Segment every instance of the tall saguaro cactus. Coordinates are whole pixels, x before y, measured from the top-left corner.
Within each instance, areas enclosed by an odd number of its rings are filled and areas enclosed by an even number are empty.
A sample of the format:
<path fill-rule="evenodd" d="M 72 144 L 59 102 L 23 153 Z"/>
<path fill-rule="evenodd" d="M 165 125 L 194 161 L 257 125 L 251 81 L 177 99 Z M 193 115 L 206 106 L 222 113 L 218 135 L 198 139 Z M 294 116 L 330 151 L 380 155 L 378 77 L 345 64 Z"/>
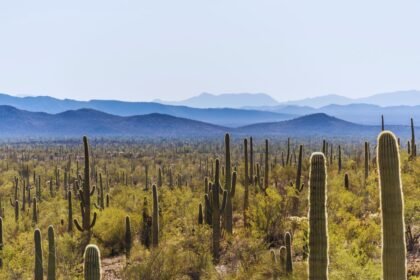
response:
<path fill-rule="evenodd" d="M 227 133 L 226 132 L 225 139 L 225 189 L 228 191 L 232 190 L 231 189 L 231 185 L 232 181 L 231 176 L 232 176 L 231 171 L 231 164 L 230 145 L 230 135 Z"/>
<path fill-rule="evenodd" d="M 90 177 L 89 154 L 89 149 L 88 140 L 86 136 L 83 137 L 84 149 L 84 154 L 85 160 L 84 173 L 83 188 L 79 191 L 79 195 L 81 202 L 80 202 L 82 217 L 82 224 L 81 226 L 77 219 L 74 219 L 75 226 L 80 232 L 86 231 L 90 232 L 95 224 L 96 220 L 96 211 L 93 216 L 93 220 L 91 222 L 91 208 L 90 197 L 94 194 L 95 188 L 94 186 L 91 191 L 90 184 Z"/>
<path fill-rule="evenodd" d="M 365 142 L 364 147 L 364 178 L 367 179 L 369 175 L 369 143 L 367 142 Z"/>
<path fill-rule="evenodd" d="M 403 197 L 400 170 L 400 165 L 399 152 L 395 135 L 388 131 L 384 131 L 378 136 L 377 156 L 380 190 L 382 221 L 382 254 L 383 276 L 383 280 L 400 279 L 406 279 L 406 247 L 404 233 L 404 228 Z"/>
<path fill-rule="evenodd" d="M 35 262 L 34 279 L 37 280 L 43 280 L 43 270 L 42 251 L 42 244 L 41 233 L 39 229 L 35 229 L 34 233 L 35 253 Z"/>
<path fill-rule="evenodd" d="M 269 178 L 269 154 L 268 139 L 266 139 L 265 142 L 265 165 L 264 182 L 264 190 L 265 190 L 269 187 L 270 183 Z"/>
<path fill-rule="evenodd" d="M 100 280 L 101 278 L 101 268 L 100 251 L 99 249 L 96 245 L 90 244 L 86 247 L 84 254 L 84 279 L 87 280 Z"/>
<path fill-rule="evenodd" d="M 156 185 L 152 186 L 153 201 L 153 205 L 152 222 L 152 245 L 153 247 L 157 247 L 159 242 L 159 213 L 158 194 Z"/>
<path fill-rule="evenodd" d="M 327 190 L 327 179 L 326 160 L 324 154 L 320 153 L 313 153 L 310 162 L 309 200 L 309 272 L 309 280 L 321 280 L 328 279 L 328 247 L 327 224 L 326 202 Z"/>
<path fill-rule="evenodd" d="M 244 226 L 247 226 L 247 211 L 249 204 L 249 180 L 250 180 L 248 172 L 248 142 L 246 138 L 244 140 L 244 162 L 245 166 L 244 167 L 245 171 L 244 180 L 244 199 L 243 214 L 243 218 Z"/>
<path fill-rule="evenodd" d="M 52 225 L 51 224 L 48 228 L 48 269 L 47 280 L 55 280 L 56 278 L 56 249 L 55 244 L 54 229 Z"/>
<path fill-rule="evenodd" d="M 220 201 L 219 194 L 220 190 L 222 189 L 220 185 L 220 164 L 219 159 L 216 159 L 215 177 L 215 181 L 212 186 L 211 191 L 212 196 L 211 203 L 208 195 L 205 196 L 206 202 L 212 214 L 212 226 L 213 232 L 212 237 L 212 241 L 213 261 L 218 262 L 220 255 L 220 247 L 219 249 L 220 243 L 221 232 L 220 223 L 220 219 L 224 210 L 226 206 L 227 197 L 227 193 L 226 189 L 223 193 L 223 198 L 222 205 L 220 205 Z"/>
<path fill-rule="evenodd" d="M 413 118 L 411 118 L 411 157 L 414 158 L 416 157 L 416 149 L 417 151 L 416 147 L 415 136 L 415 131 Z"/>

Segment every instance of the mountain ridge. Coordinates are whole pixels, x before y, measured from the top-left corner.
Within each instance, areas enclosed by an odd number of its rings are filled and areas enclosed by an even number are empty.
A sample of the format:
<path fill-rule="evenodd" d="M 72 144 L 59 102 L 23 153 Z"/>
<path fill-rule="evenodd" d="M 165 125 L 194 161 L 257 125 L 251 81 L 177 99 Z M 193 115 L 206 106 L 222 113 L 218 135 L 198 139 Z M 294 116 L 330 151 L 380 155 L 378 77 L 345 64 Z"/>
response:
<path fill-rule="evenodd" d="M 372 126 L 356 124 L 333 117 L 323 113 L 308 115 L 285 121 L 254 124 L 236 128 L 230 128 L 169 115 L 156 113 L 123 117 L 110 114 L 91 109 L 71 110 L 56 114 L 20 110 L 10 106 L 0 105 L 0 116 L 2 120 L 0 124 L 0 138 L 51 137 L 68 138 L 83 135 L 110 137 L 166 138 L 220 138 L 227 132 L 237 137 L 243 137 L 247 135 L 276 137 L 280 136 L 289 137 L 318 137 L 357 138 L 376 137 L 380 130 L 380 126 Z M 396 126 L 391 128 L 402 136 L 408 137 L 410 130 L 408 126 Z"/>

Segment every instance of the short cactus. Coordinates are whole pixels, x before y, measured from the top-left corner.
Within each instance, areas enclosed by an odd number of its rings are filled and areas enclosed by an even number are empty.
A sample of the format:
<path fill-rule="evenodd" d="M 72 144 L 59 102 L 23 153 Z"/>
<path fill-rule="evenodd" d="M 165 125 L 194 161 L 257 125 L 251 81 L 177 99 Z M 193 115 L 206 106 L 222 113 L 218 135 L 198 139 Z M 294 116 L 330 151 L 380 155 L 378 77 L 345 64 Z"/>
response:
<path fill-rule="evenodd" d="M 292 253 L 291 252 L 292 242 L 290 233 L 287 232 L 285 235 L 286 260 L 285 265 L 285 269 L 287 273 L 292 273 L 293 271 Z"/>
<path fill-rule="evenodd" d="M 85 248 L 84 257 L 84 279 L 87 280 L 100 280 L 101 278 L 101 268 L 100 251 L 99 249 L 96 245 L 90 244 Z"/>

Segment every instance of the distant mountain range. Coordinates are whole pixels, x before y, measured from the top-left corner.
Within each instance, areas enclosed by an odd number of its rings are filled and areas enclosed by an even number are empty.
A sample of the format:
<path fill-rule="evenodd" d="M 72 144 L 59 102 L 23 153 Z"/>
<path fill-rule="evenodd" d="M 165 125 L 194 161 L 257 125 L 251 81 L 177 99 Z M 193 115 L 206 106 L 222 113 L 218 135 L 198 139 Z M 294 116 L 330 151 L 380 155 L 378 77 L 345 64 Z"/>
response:
<path fill-rule="evenodd" d="M 368 104 L 380 106 L 409 106 L 420 105 L 420 91 L 414 90 L 400 91 L 376 94 L 368 97 L 360 98 L 350 98 L 338 95 L 332 94 L 315 97 L 283 102 L 279 102 L 268 95 L 263 93 L 252 94 L 250 93 L 224 94 L 216 95 L 208 93 L 203 93 L 197 96 L 181 101 L 172 102 L 159 100 L 155 101 L 163 104 L 180 105 L 201 108 L 249 108 L 253 108 L 258 110 L 262 107 L 285 106 L 295 105 L 296 106 L 306 106 L 314 108 L 319 108 L 330 105 Z"/>
<path fill-rule="evenodd" d="M 269 95 L 262 93 L 228 93 L 217 95 L 209 93 L 202 93 L 202 94 L 180 101 L 167 101 L 156 99 L 155 102 L 163 104 L 172 105 L 176 105 L 187 106 L 197 108 L 240 108 L 250 106 L 274 106 L 280 104 L 274 99 Z"/>
<path fill-rule="evenodd" d="M 381 115 L 384 115 L 386 124 L 391 125 L 408 125 L 411 117 L 420 121 L 420 106 L 399 106 L 381 107 L 376 105 L 364 104 L 349 104 L 347 105 L 328 105 L 317 109 L 308 106 L 282 105 L 271 107 L 258 108 L 261 110 L 280 113 L 287 115 L 294 115 L 299 116 L 318 113 L 323 113 L 348 121 L 361 124 L 372 125 L 376 125 L 380 123 L 381 119 Z"/>
<path fill-rule="evenodd" d="M 125 117 L 117 116 L 90 109 L 71 110 L 56 114 L 39 113 L 20 110 L 10 106 L 0 106 L 0 138 L 4 139 L 17 138 L 62 138 L 79 137 L 84 134 L 93 137 L 123 137 L 164 138 L 195 138 L 199 137 L 208 138 L 222 137 L 224 133 L 229 132 L 236 137 L 255 136 L 261 137 L 266 136 L 315 137 L 328 137 L 345 138 L 354 137 L 358 139 L 364 139 L 376 137 L 380 130 L 379 126 L 369 126 L 356 124 L 338 119 L 324 114 L 314 114 L 286 121 L 256 124 L 237 128 L 230 128 L 173 116 L 155 113 L 151 114 Z M 408 137 L 410 130 L 408 126 L 394 126 L 389 128 L 402 137 Z"/>
<path fill-rule="evenodd" d="M 5 105 L 12 106 L 19 109 L 35 112 L 43 112 L 53 114 L 60 113 L 69 110 L 88 109 L 92 109 L 119 116 L 125 116 L 142 115 L 155 113 L 171 115 L 177 117 L 185 118 L 224 126 L 235 127 L 254 123 L 280 121 L 296 117 L 296 115 L 292 115 L 274 112 L 248 109 L 217 108 L 205 109 L 182 106 L 166 105 L 153 102 L 128 102 L 112 100 L 100 100 L 80 101 L 68 99 L 62 100 L 46 96 L 30 97 L 17 97 L 5 94 L 0 94 L 0 105 Z"/>

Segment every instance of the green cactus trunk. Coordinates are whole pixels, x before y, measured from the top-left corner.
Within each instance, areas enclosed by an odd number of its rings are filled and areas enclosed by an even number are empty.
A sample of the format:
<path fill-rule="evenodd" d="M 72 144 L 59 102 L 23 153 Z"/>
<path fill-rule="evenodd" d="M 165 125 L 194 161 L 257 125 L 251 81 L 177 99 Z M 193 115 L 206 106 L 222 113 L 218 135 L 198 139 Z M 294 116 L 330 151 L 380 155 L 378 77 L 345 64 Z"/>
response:
<path fill-rule="evenodd" d="M 71 190 L 69 190 L 67 195 L 68 207 L 68 226 L 67 230 L 68 232 L 72 232 L 73 230 L 73 217 L 72 200 L 72 194 Z"/>
<path fill-rule="evenodd" d="M 101 266 L 100 253 L 99 249 L 96 245 L 90 244 L 86 247 L 84 255 L 84 279 L 87 280 L 100 280 L 101 278 Z"/>
<path fill-rule="evenodd" d="M 248 172 L 248 143 L 246 137 L 244 140 L 244 173 L 245 171 L 244 180 L 244 197 L 243 216 L 243 222 L 245 227 L 249 226 L 248 225 L 247 218 L 247 212 L 249 204 L 249 182 L 250 180 Z"/>
<path fill-rule="evenodd" d="M 203 214 L 202 205 L 200 202 L 199 206 L 198 219 L 198 224 L 201 225 L 203 224 Z"/>
<path fill-rule="evenodd" d="M 364 149 L 365 154 L 364 157 L 364 178 L 367 179 L 369 175 L 369 146 L 368 142 L 365 142 Z"/>
<path fill-rule="evenodd" d="M 396 137 L 390 131 L 384 131 L 378 136 L 377 158 L 378 166 L 380 190 L 382 217 L 382 254 L 383 276 L 383 280 L 400 279 L 406 279 L 407 272 L 406 267 L 406 246 L 404 233 L 405 229 L 404 225 L 403 198 L 400 170 L 400 161 Z"/>
<path fill-rule="evenodd" d="M 52 225 L 51 224 L 48 228 L 48 269 L 47 280 L 55 280 L 56 278 L 56 249 L 55 244 L 54 229 Z"/>
<path fill-rule="evenodd" d="M 291 244 L 291 237 L 290 233 L 287 232 L 285 235 L 286 259 L 285 265 L 286 273 L 292 273 L 293 271 L 293 266 L 291 249 L 292 245 Z"/>
<path fill-rule="evenodd" d="M 159 213 L 158 194 L 156 185 L 152 185 L 153 201 L 153 205 L 152 224 L 152 246 L 154 247 L 158 247 L 159 239 Z"/>
<path fill-rule="evenodd" d="M 309 192 L 309 262 L 309 280 L 323 280 L 328 279 L 328 246 L 327 223 L 326 203 L 327 191 L 327 181 L 326 162 L 324 154 L 320 153 L 313 153 L 311 157 Z"/>
<path fill-rule="evenodd" d="M 75 225 L 78 230 L 82 232 L 86 231 L 90 234 L 92 229 L 96 222 L 96 216 L 97 218 L 96 211 L 93 216 L 93 220 L 91 222 L 91 208 L 90 197 L 94 194 L 95 188 L 94 186 L 91 191 L 90 184 L 90 177 L 89 154 L 89 147 L 88 140 L 86 136 L 83 137 L 84 149 L 84 160 L 85 158 L 84 173 L 83 188 L 79 192 L 79 197 L 81 201 L 80 206 L 81 206 L 82 220 L 82 226 L 75 218 L 74 221 Z"/>
<path fill-rule="evenodd" d="M 250 172 L 249 171 L 250 177 L 250 182 L 252 183 L 254 179 L 254 160 L 253 143 L 253 139 L 254 138 L 250 137 L 250 164 L 249 168 Z"/>
<path fill-rule="evenodd" d="M 344 178 L 344 185 L 346 190 L 349 190 L 350 183 L 349 180 L 349 176 L 346 172 Z"/>
<path fill-rule="evenodd" d="M 265 161 L 264 168 L 265 166 L 264 179 L 264 193 L 267 188 L 268 188 L 270 184 L 269 175 L 269 150 L 268 139 L 266 139 L 265 142 Z"/>
<path fill-rule="evenodd" d="M 35 197 L 33 198 L 32 209 L 32 221 L 35 225 L 38 221 L 38 212 L 37 201 Z"/>
<path fill-rule="evenodd" d="M 342 167 L 342 154 L 341 147 L 339 144 L 338 149 L 338 171 L 340 174 Z"/>
<path fill-rule="evenodd" d="M 220 219 L 224 210 L 226 206 L 227 195 L 227 191 L 223 191 L 223 201 L 221 206 L 220 204 L 219 191 L 221 190 L 220 181 L 220 166 L 219 159 L 216 159 L 215 177 L 215 181 L 212 187 L 212 203 L 210 204 L 208 196 L 205 197 L 210 208 L 211 206 L 212 218 L 212 227 L 213 231 L 212 238 L 212 246 L 213 258 L 214 262 L 218 263 L 220 256 L 220 240 L 221 236 Z"/>
<path fill-rule="evenodd" d="M 233 201 L 232 201 L 235 195 L 236 185 L 236 176 L 237 178 L 236 172 L 233 172 L 232 177 L 231 188 L 230 190 L 226 190 L 227 194 L 227 198 L 225 210 L 225 217 L 224 215 L 225 221 L 225 229 L 228 234 L 232 234 L 233 232 Z"/>
<path fill-rule="evenodd" d="M 37 280 L 43 280 L 43 270 L 42 251 L 42 244 L 41 233 L 39 229 L 35 229 L 34 233 L 35 253 L 35 262 L 34 279 Z"/>
<path fill-rule="evenodd" d="M 3 241 L 4 243 L 3 236 L 3 217 L 0 217 L 0 252 L 3 250 L 4 245 Z M 3 266 L 2 253 L 0 253 L 0 264 L 0 268 L 4 267 Z"/>
<path fill-rule="evenodd" d="M 416 157 L 416 146 L 415 135 L 415 131 L 414 122 L 412 118 L 411 119 L 411 157 L 414 158 Z"/>
<path fill-rule="evenodd" d="M 129 258 L 132 246 L 132 241 L 131 224 L 130 217 L 128 216 L 126 216 L 125 223 L 125 245 L 126 257 Z"/>

